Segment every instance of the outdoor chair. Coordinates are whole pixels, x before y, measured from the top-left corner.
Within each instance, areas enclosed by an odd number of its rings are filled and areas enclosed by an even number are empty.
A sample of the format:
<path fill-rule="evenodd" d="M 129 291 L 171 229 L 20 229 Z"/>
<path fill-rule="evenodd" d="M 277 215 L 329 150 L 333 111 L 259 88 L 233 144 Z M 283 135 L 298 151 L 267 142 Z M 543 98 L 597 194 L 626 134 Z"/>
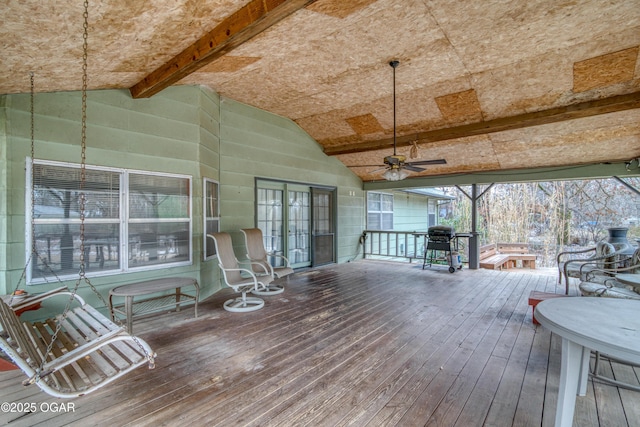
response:
<path fill-rule="evenodd" d="M 288 259 L 284 256 L 272 253 L 267 253 L 264 243 L 262 231 L 259 228 L 241 229 L 245 237 L 245 241 L 247 252 L 247 257 L 252 263 L 254 273 L 260 275 L 264 270 L 268 270 L 268 274 L 275 280 L 286 276 L 295 272 L 290 266 Z M 269 284 L 268 290 L 260 291 L 260 294 L 275 294 L 283 292 L 285 288 L 281 285 L 273 282 Z M 283 266 L 273 266 L 269 261 L 269 257 L 282 259 Z"/>
<path fill-rule="evenodd" d="M 253 297 L 247 297 L 247 292 L 264 290 L 273 279 L 269 275 L 263 274 L 259 279 L 253 271 L 245 268 L 241 268 L 234 252 L 231 237 L 228 233 L 221 232 L 206 235 L 214 240 L 219 266 L 222 271 L 225 283 L 235 291 L 241 293 L 241 297 L 227 300 L 224 304 L 224 309 L 233 312 L 245 312 L 257 310 L 264 306 L 264 302 L 261 298 Z"/>
<path fill-rule="evenodd" d="M 615 278 L 607 279 L 603 283 L 591 282 L 581 282 L 579 286 L 580 291 L 583 296 L 604 297 L 640 300 L 640 294 L 633 289 L 615 280 Z"/>
<path fill-rule="evenodd" d="M 625 267 L 614 266 L 613 268 L 589 268 L 588 264 L 583 265 L 584 270 L 581 274 L 582 281 L 579 286 L 580 291 L 583 296 L 594 296 L 633 299 L 640 299 L 640 288 L 629 285 L 626 285 L 615 279 L 618 274 L 640 274 L 640 248 L 637 248 L 628 261 L 628 265 Z"/>
<path fill-rule="evenodd" d="M 636 300 L 640 306 L 640 288 L 627 285 L 615 279 L 615 275 L 624 273 L 633 274 L 639 274 L 640 270 L 640 248 L 635 250 L 630 260 L 631 265 L 621 268 L 592 268 L 582 274 L 585 280 L 580 283 L 579 287 L 581 295 L 585 297 L 595 297 L 629 299 Z M 620 387 L 636 391 L 640 391 L 640 386 L 622 381 L 600 373 L 599 365 L 602 359 L 610 359 L 620 363 L 638 367 L 638 366 L 626 361 L 612 358 L 599 352 L 593 352 L 595 361 L 589 375 L 593 378 L 606 383 Z"/>
<path fill-rule="evenodd" d="M 605 283 L 604 281 L 616 276 L 618 274 L 640 274 L 640 247 L 638 247 L 629 258 L 619 260 L 611 265 L 608 264 L 600 267 L 591 263 L 584 263 L 580 268 L 580 277 L 582 281 Z"/>
<path fill-rule="evenodd" d="M 562 284 L 562 276 L 564 276 L 565 282 L 565 293 L 569 295 L 569 277 L 580 278 L 581 271 L 580 268 L 583 264 L 588 264 L 594 268 L 606 268 L 616 262 L 616 251 L 614 246 L 605 240 L 597 242 L 595 247 L 583 250 L 575 251 L 570 251 L 560 252 L 557 256 L 557 262 L 559 273 L 558 283 Z M 584 258 L 584 254 L 592 253 L 594 255 Z M 564 257 L 569 258 L 563 261 Z"/>

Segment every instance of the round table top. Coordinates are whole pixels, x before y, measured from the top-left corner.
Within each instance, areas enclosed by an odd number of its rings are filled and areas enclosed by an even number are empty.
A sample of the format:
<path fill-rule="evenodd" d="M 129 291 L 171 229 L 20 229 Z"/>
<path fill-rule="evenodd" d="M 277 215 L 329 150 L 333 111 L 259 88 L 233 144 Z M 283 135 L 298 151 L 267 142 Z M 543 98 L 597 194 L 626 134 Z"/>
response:
<path fill-rule="evenodd" d="M 625 284 L 633 286 L 640 286 L 640 274 L 639 274 L 620 273 L 615 276 L 615 279 Z"/>
<path fill-rule="evenodd" d="M 539 303 L 535 310 L 535 316 L 539 323 L 564 338 L 588 348 L 634 363 L 640 363 L 640 301 L 621 299 L 589 297 L 568 297 L 545 300 Z"/>

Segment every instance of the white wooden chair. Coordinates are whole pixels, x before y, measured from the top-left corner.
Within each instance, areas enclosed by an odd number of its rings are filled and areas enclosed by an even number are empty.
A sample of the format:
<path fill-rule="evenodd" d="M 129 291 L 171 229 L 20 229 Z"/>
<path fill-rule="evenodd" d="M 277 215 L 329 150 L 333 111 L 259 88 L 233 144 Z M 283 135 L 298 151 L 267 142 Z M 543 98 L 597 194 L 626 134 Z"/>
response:
<path fill-rule="evenodd" d="M 154 368 L 155 353 L 145 341 L 126 332 L 125 328 L 116 324 L 89 305 L 79 296 L 63 287 L 40 295 L 26 298 L 19 302 L 0 300 L 0 324 L 2 328 L 0 335 L 0 347 L 27 376 L 24 385 L 35 384 L 49 395 L 62 398 L 78 397 L 96 390 L 114 381 L 139 366 L 148 364 L 149 368 Z M 56 296 L 70 296 L 76 307 L 66 309 L 64 313 L 45 320 L 32 322 L 21 319 L 16 313 L 24 308 L 36 305 Z"/>
<path fill-rule="evenodd" d="M 214 240 L 218 260 L 218 264 L 222 272 L 225 283 L 235 291 L 241 293 L 241 297 L 227 300 L 224 304 L 224 309 L 233 312 L 246 312 L 261 309 L 264 305 L 264 300 L 256 297 L 247 297 L 247 292 L 253 292 L 265 290 L 272 280 L 273 280 L 266 269 L 261 270 L 262 274 L 259 278 L 252 270 L 245 268 L 241 268 L 234 252 L 231 236 L 227 233 L 222 232 L 207 235 Z"/>
<path fill-rule="evenodd" d="M 259 228 L 241 229 L 245 239 L 245 243 L 247 251 L 246 257 L 254 264 L 254 273 L 259 274 L 266 269 L 274 280 L 281 278 L 293 273 L 294 271 L 290 266 L 288 259 L 282 255 L 276 254 L 268 254 L 265 249 L 262 231 Z M 277 283 L 270 283 L 267 289 L 259 294 L 272 295 L 280 293 L 284 291 L 284 285 Z M 268 257 L 278 258 L 282 260 L 283 266 L 274 266 L 269 262 Z"/>

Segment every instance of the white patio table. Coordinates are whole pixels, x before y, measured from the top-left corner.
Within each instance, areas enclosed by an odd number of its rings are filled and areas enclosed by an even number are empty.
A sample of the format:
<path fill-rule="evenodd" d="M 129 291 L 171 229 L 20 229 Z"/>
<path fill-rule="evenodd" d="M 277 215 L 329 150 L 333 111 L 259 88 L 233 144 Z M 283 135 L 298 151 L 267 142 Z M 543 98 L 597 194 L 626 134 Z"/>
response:
<path fill-rule="evenodd" d="M 539 303 L 535 310 L 535 316 L 539 323 L 562 338 L 561 367 L 557 408 L 555 423 L 556 427 L 572 427 L 576 395 L 585 396 L 587 387 L 590 352 L 597 351 L 615 358 L 635 364 L 640 364 L 640 301 L 608 298 L 569 297 L 545 300 Z"/>

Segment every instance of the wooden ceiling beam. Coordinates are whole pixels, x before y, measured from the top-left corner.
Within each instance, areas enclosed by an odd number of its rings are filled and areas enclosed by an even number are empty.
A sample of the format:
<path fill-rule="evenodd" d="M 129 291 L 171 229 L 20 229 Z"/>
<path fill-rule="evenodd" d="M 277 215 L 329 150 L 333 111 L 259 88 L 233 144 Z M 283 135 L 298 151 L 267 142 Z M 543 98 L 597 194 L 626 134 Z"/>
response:
<path fill-rule="evenodd" d="M 480 122 L 406 135 L 397 136 L 396 143 L 398 147 L 410 146 L 415 140 L 420 143 L 441 141 L 481 135 L 559 122 L 632 109 L 640 108 L 640 92 L 633 93 L 595 100 L 586 101 L 566 106 L 501 118 Z M 388 138 L 380 140 L 332 146 L 324 148 L 325 154 L 332 156 L 385 149 L 393 145 L 393 138 Z"/>
<path fill-rule="evenodd" d="M 133 98 L 145 98 L 153 95 L 168 87 L 239 46 L 250 39 L 288 16 L 312 3 L 317 0 L 251 0 L 243 7 L 229 16 L 203 37 L 195 42 L 169 61 L 161 66 L 129 89 Z"/>

